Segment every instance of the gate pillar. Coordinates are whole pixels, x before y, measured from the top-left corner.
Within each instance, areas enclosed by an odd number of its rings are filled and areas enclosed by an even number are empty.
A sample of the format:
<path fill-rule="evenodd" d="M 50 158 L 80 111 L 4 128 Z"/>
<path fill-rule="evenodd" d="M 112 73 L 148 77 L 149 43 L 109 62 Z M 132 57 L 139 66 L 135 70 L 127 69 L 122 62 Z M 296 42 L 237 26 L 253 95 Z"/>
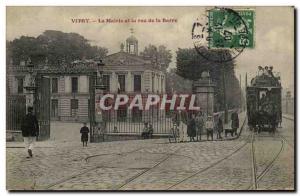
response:
<path fill-rule="evenodd" d="M 204 71 L 206 72 L 202 72 L 201 77 L 201 78 L 193 83 L 193 90 L 196 95 L 197 105 L 198 107 L 199 105 L 201 110 L 206 116 L 210 115 L 211 116 L 213 115 L 214 105 L 214 90 L 215 86 L 212 81 L 208 72 Z"/>

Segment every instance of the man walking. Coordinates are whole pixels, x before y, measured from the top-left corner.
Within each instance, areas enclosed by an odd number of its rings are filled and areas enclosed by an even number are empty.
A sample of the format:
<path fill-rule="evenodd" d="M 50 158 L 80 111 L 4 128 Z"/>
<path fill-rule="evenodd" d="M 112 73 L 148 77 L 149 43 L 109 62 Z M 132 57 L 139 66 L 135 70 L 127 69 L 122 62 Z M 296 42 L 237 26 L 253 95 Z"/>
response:
<path fill-rule="evenodd" d="M 38 122 L 36 117 L 33 113 L 33 107 L 28 107 L 27 111 L 28 111 L 27 115 L 23 118 L 21 126 L 22 135 L 24 139 L 25 147 L 25 148 L 27 151 L 29 156 L 26 157 L 29 158 L 33 157 L 33 149 L 36 138 L 39 134 L 39 127 Z"/>

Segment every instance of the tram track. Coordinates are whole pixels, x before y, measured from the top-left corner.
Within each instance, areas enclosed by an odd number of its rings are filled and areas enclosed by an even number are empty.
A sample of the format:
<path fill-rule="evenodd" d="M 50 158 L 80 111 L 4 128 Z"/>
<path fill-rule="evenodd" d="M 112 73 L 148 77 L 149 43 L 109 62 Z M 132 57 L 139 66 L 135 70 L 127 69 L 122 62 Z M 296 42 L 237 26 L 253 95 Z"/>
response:
<path fill-rule="evenodd" d="M 151 170 L 152 170 L 170 158 L 171 156 L 176 155 L 176 152 L 182 148 L 179 148 L 173 153 L 166 154 L 168 155 L 163 159 L 157 163 L 152 167 L 146 169 L 134 176 L 126 180 L 123 184 L 119 186 L 115 189 L 113 190 L 119 190 L 126 186 L 127 185 L 131 182 L 143 175 Z"/>
<path fill-rule="evenodd" d="M 167 160 L 172 156 L 179 156 L 179 155 L 175 153 L 182 148 L 179 147 L 174 153 L 166 153 L 167 156 L 157 163 L 152 167 L 148 168 L 141 168 L 143 171 L 132 177 L 128 179 L 121 185 L 115 188 L 112 187 L 112 190 L 118 190 L 125 186 L 137 178 L 141 176 L 146 173 L 155 168 Z M 52 184 L 47 186 L 46 189 L 51 190 L 51 188 L 69 181 L 70 180 L 74 179 L 88 172 L 102 168 L 109 168 L 105 166 L 98 166 L 100 165 L 93 167 L 76 174 L 63 179 Z M 85 162 L 89 162 L 89 159 L 92 158 L 99 156 L 112 155 L 116 155 L 119 157 L 115 157 L 106 161 L 103 163 L 102 164 L 113 162 L 123 156 L 133 153 L 137 152 L 145 148 L 146 147 L 141 147 L 143 148 L 138 148 L 134 150 L 122 153 L 121 153 L 101 154 L 89 156 L 84 159 Z M 164 153 L 150 153 L 153 154 L 166 154 Z M 115 167 L 110 167 L 113 168 Z"/>
<path fill-rule="evenodd" d="M 123 184 L 118 187 L 117 190 L 119 190 L 124 187 L 131 182 L 140 177 L 151 170 L 155 168 L 161 164 L 165 161 L 169 159 L 171 156 L 175 156 L 177 151 L 181 149 L 179 148 L 173 153 L 168 154 L 168 156 L 164 159 L 156 164 L 152 167 L 147 169 L 140 173 L 130 178 Z M 224 158 L 216 162 L 203 170 L 200 171 L 193 174 L 182 181 L 181 181 L 173 186 L 173 185 L 166 190 L 168 190 L 173 187 L 192 177 L 209 169 L 213 167 L 218 164 L 227 159 L 236 153 L 244 147 L 246 146 L 247 142 L 244 144 L 232 153 Z M 239 138 L 245 125 L 246 119 L 243 122 L 242 126 L 237 136 L 238 137 L 232 138 L 235 139 Z"/>
<path fill-rule="evenodd" d="M 269 171 L 273 166 L 276 160 L 278 159 L 284 148 L 284 145 L 286 142 L 285 138 L 282 136 L 278 137 L 282 140 L 280 141 L 281 145 L 279 150 L 275 155 L 269 162 L 265 168 L 258 174 L 257 167 L 257 160 L 255 154 L 255 135 L 256 134 L 252 133 L 251 138 L 251 148 L 250 153 L 252 161 L 252 166 L 251 164 L 252 172 L 252 183 L 248 188 L 248 190 L 259 190 L 259 183 L 263 178 Z"/>
<path fill-rule="evenodd" d="M 258 185 L 260 180 L 265 176 L 272 167 L 274 163 L 278 158 L 282 151 L 285 141 L 283 137 L 280 137 L 282 146 L 280 150 L 263 171 L 259 174 L 257 174 L 254 145 L 255 137 L 254 132 L 243 138 L 246 141 L 234 151 L 225 157 L 219 160 L 205 168 L 202 169 L 181 180 L 167 188 L 166 190 L 169 190 L 181 184 L 189 179 L 206 171 L 216 166 L 225 161 L 240 151 L 248 145 L 246 144 L 251 144 L 252 162 L 252 169 L 253 181 L 248 189 L 254 189 L 254 190 L 258 189 Z M 111 187 L 112 190 L 119 190 L 125 187 L 132 182 L 138 178 L 144 175 L 150 171 L 156 168 L 164 162 L 171 158 L 173 156 L 177 156 L 176 152 L 181 149 L 180 147 L 172 153 L 166 153 L 166 156 L 159 161 L 153 166 L 148 168 L 142 168 L 142 171 L 132 177 L 126 179 L 124 183 L 116 187 Z M 101 168 L 107 168 L 99 165 L 88 169 L 82 172 L 61 180 L 52 184 L 46 187 L 50 189 L 55 186 L 64 183 L 88 172 Z M 119 157 L 115 157 L 101 164 L 108 163 L 112 161 L 118 160 L 122 156 L 128 154 L 137 152 L 145 147 L 142 147 L 128 152 L 120 153 L 105 154 L 93 155 L 84 159 L 87 163 L 90 158 L 105 155 L 116 155 Z M 239 133 L 238 138 L 243 130 L 245 125 L 245 119 Z M 163 152 L 159 154 L 164 154 Z"/>
<path fill-rule="evenodd" d="M 228 155 L 212 164 L 207 167 L 196 172 L 176 183 L 167 188 L 167 190 L 169 190 L 181 184 L 189 179 L 190 179 L 197 175 L 209 170 L 210 169 L 218 165 L 224 161 L 228 159 L 237 153 L 245 147 L 246 147 L 249 142 L 250 135 L 245 139 L 246 141 L 246 142 L 234 151 Z M 240 137 L 241 133 L 243 130 L 246 123 L 246 120 L 244 120 L 244 121 L 241 128 L 239 134 L 238 132 L 238 137 Z"/>
<path fill-rule="evenodd" d="M 119 187 L 112 189 L 115 190 L 119 190 L 121 189 L 136 179 L 147 173 L 160 165 L 171 157 L 177 155 L 176 152 L 181 149 L 180 147 L 173 153 L 168 153 L 166 157 L 157 163 L 152 167 L 144 169 L 143 171 L 128 179 L 123 184 L 118 186 Z M 180 182 L 178 184 L 179 184 L 188 179 L 211 168 L 232 156 L 246 146 L 248 142 L 248 139 L 246 139 L 246 142 L 240 147 L 232 153 L 227 156 L 224 158 L 216 162 L 203 170 L 199 171 Z M 220 140 L 222 141 L 238 139 L 240 137 L 246 123 L 246 118 L 245 118 L 241 127 L 240 131 L 239 131 L 237 136 L 233 138 L 224 140 Z M 174 186 L 172 186 L 167 189 L 167 190 L 173 187 Z M 176 184 L 174 185 L 175 187 L 176 185 Z"/>
<path fill-rule="evenodd" d="M 47 190 L 51 190 L 51 188 L 60 184 L 62 184 L 69 181 L 70 180 L 74 179 L 88 172 L 102 168 L 107 168 L 105 167 L 100 165 L 99 167 L 99 165 L 85 170 L 79 173 L 77 173 L 75 174 L 60 180 L 49 185 L 44 188 Z M 116 160 L 120 158 L 120 156 L 124 156 L 124 155 L 136 152 L 145 148 L 146 147 L 142 147 L 134 150 L 122 153 L 117 153 L 103 154 L 93 155 L 85 158 L 84 161 L 87 162 L 88 162 L 90 157 L 91 158 L 98 156 L 105 155 L 118 155 L 118 157 L 115 157 L 106 161 L 103 163 L 101 164 L 106 164 Z"/>

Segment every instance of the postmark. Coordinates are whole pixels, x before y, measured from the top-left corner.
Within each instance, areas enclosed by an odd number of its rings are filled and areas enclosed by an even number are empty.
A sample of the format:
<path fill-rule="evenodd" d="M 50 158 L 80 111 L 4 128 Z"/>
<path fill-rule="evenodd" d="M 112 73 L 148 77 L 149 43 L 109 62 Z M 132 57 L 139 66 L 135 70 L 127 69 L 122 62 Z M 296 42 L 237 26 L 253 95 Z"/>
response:
<path fill-rule="evenodd" d="M 193 24 L 192 29 L 192 38 L 194 46 L 197 52 L 206 59 L 210 61 L 217 62 L 226 62 L 231 61 L 241 54 L 245 48 L 254 48 L 254 10 L 238 10 L 236 11 L 229 8 L 215 8 L 206 11 L 206 15 L 201 18 L 196 20 Z"/>

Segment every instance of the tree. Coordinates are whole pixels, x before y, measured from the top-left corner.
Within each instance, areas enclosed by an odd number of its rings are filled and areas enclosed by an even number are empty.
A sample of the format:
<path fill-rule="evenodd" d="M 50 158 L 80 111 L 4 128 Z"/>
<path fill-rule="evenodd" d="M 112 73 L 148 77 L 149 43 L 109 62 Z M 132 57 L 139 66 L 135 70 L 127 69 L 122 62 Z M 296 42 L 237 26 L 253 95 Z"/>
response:
<path fill-rule="evenodd" d="M 36 38 L 32 37 L 24 36 L 22 36 L 18 39 L 16 39 L 9 43 L 9 47 L 11 48 L 11 56 L 15 64 L 19 64 L 21 60 L 26 61 L 29 57 L 33 62 L 37 62 L 41 59 L 39 58 L 45 58 L 46 52 L 42 46 Z"/>
<path fill-rule="evenodd" d="M 206 59 L 202 56 L 194 49 L 180 49 L 180 47 L 176 53 L 177 57 L 176 73 L 184 78 L 194 81 L 198 80 L 200 78 L 203 71 L 209 71 L 211 77 L 213 81 L 216 85 L 215 92 L 215 110 L 224 110 L 225 106 L 224 100 L 223 81 L 222 77 L 224 72 L 226 77 L 226 93 L 228 108 L 235 108 L 240 106 L 240 89 L 238 80 L 235 75 L 234 68 L 234 62 L 232 61 L 220 63 L 216 63 L 212 61 Z M 219 50 L 210 55 L 212 56 L 216 55 L 217 56 L 222 54 L 225 55 L 230 55 L 229 50 Z"/>
<path fill-rule="evenodd" d="M 91 46 L 88 40 L 82 36 L 76 33 L 66 33 L 59 31 L 47 30 L 42 34 L 37 37 L 38 38 L 32 37 L 23 36 L 18 39 L 13 40 L 11 43 L 12 56 L 14 64 L 19 64 L 21 60 L 26 60 L 30 57 L 31 61 L 36 64 L 44 64 L 46 57 L 50 66 L 55 66 L 60 65 L 64 62 L 69 63 L 75 60 L 87 58 L 93 58 L 98 57 L 103 58 L 109 51 L 105 48 L 97 46 Z"/>
<path fill-rule="evenodd" d="M 166 92 L 169 93 L 174 93 L 175 91 L 178 93 L 192 93 L 192 81 L 188 79 L 186 79 L 180 76 L 176 73 L 176 68 L 172 68 L 166 72 Z"/>
<path fill-rule="evenodd" d="M 146 46 L 143 52 L 140 53 L 141 56 L 145 59 L 152 60 L 150 61 L 157 63 L 155 64 L 159 65 L 165 72 L 169 66 L 170 63 L 172 58 L 171 50 L 167 50 L 166 46 L 161 45 L 157 47 L 155 45 L 151 45 L 151 44 L 147 46 Z"/>

